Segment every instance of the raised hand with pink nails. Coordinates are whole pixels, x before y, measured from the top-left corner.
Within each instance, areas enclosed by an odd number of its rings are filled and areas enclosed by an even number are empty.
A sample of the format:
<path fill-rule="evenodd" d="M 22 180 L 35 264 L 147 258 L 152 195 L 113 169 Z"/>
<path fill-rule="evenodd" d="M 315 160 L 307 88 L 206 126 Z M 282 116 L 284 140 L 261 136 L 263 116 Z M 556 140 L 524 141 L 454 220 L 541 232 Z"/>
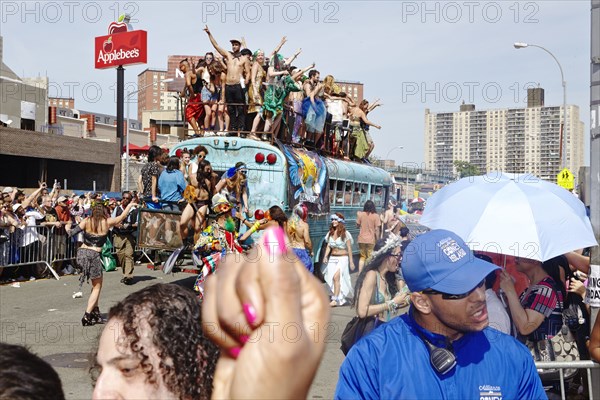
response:
<path fill-rule="evenodd" d="M 203 328 L 208 337 L 222 348 L 215 375 L 213 398 L 305 398 L 316 373 L 325 348 L 325 326 L 328 322 L 330 313 L 327 296 L 320 282 L 310 274 L 286 244 L 286 236 L 283 228 L 278 227 L 265 230 L 262 242 L 246 256 L 226 256 L 218 273 L 207 280 L 203 312 Z"/>

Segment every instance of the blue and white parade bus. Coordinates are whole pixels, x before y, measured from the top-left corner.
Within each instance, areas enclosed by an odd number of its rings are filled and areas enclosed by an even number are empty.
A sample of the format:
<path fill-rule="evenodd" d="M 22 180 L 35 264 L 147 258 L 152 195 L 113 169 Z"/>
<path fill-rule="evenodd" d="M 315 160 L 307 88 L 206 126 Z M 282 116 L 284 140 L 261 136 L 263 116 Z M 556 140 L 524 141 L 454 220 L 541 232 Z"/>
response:
<path fill-rule="evenodd" d="M 355 238 L 359 235 L 356 223 L 356 212 L 362 210 L 365 200 L 373 200 L 378 210 L 383 210 L 390 194 L 392 178 L 385 170 L 366 164 L 325 157 L 307 149 L 279 143 L 275 144 L 239 137 L 210 136 L 183 141 L 175 145 L 169 153 L 173 155 L 179 150 L 187 149 L 191 151 L 200 144 L 208 150 L 207 160 L 211 163 L 214 172 L 221 174 L 241 160 L 246 164 L 248 171 L 249 210 L 252 217 L 255 210 L 267 210 L 270 206 L 278 205 L 289 215 L 296 204 L 303 202 L 309 209 L 308 223 L 316 261 L 320 260 L 322 241 L 329 228 L 331 214 L 338 212 L 345 216 L 347 229 Z M 353 248 L 357 251 L 356 240 Z"/>

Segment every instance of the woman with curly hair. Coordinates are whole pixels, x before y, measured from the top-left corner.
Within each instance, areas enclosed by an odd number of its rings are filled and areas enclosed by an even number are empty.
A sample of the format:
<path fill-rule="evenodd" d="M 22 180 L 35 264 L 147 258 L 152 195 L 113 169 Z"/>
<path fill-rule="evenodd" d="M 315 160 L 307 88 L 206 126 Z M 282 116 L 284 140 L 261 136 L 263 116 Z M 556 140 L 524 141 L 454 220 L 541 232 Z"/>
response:
<path fill-rule="evenodd" d="M 330 229 L 325 238 L 327 244 L 323 261 L 324 268 L 323 275 L 332 293 L 330 306 L 340 306 L 345 304 L 353 295 L 353 290 L 350 277 L 349 268 L 354 269 L 352 254 L 353 237 L 345 230 L 345 220 L 343 214 L 339 213 L 331 214 L 331 222 Z"/>
<path fill-rule="evenodd" d="M 207 339 L 202 331 L 202 318 L 200 304 L 194 293 L 183 287 L 171 284 L 156 284 L 131 294 L 110 309 L 108 323 L 101 336 L 96 357 L 98 375 L 92 399 L 118 398 L 123 399 L 183 399 L 187 400 L 210 399 L 212 390 L 218 351 L 215 345 Z"/>
<path fill-rule="evenodd" d="M 107 218 L 105 212 L 106 203 L 96 199 L 91 205 L 91 215 L 80 222 L 75 228 L 71 229 L 70 223 L 66 225 L 69 236 L 74 236 L 83 231 L 83 243 L 77 251 L 76 261 L 78 268 L 82 270 L 80 278 L 80 292 L 84 281 L 92 280 L 92 291 L 90 295 L 85 313 L 81 321 L 83 326 L 89 326 L 97 323 L 104 322 L 100 313 L 98 305 L 103 280 L 102 273 L 102 265 L 100 256 L 103 246 L 106 241 L 110 229 L 124 221 L 133 207 L 138 205 L 132 201 L 119 216 L 114 218 Z"/>

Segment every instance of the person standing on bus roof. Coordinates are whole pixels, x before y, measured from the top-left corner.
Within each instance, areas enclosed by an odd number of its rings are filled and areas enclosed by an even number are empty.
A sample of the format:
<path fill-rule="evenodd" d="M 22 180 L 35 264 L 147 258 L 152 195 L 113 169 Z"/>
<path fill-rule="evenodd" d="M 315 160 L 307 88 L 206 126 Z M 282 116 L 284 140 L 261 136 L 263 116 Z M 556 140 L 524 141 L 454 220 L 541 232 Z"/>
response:
<path fill-rule="evenodd" d="M 185 110 L 186 121 L 192 125 L 195 135 L 202 136 L 201 132 L 198 125 L 198 121 L 202 115 L 203 109 L 201 98 L 202 83 L 201 74 L 198 73 L 191 68 L 188 59 L 186 58 L 180 61 L 179 68 L 185 77 L 185 86 L 181 93 L 181 97 L 186 97 L 188 100 Z"/>
<path fill-rule="evenodd" d="M 225 99 L 231 120 L 231 130 L 237 132 L 245 130 L 245 95 L 244 88 L 248 86 L 251 74 L 250 61 L 251 51 L 245 48 L 237 54 L 228 52 L 219 46 L 215 39 L 212 35 L 207 25 L 204 29 L 214 47 L 226 60 L 227 66 L 227 70 L 225 90 Z M 231 40 L 232 45 L 236 45 L 238 50 L 240 47 L 240 41 L 236 39 Z"/>
<path fill-rule="evenodd" d="M 325 238 L 327 244 L 323 261 L 324 269 L 323 274 L 332 294 L 330 306 L 340 306 L 346 304 L 348 300 L 353 297 L 353 289 L 350 277 L 349 266 L 354 271 L 354 265 L 352 255 L 352 248 L 353 240 L 351 234 L 345 230 L 345 220 L 343 214 L 339 213 L 331 214 L 331 222 L 330 229 Z"/>

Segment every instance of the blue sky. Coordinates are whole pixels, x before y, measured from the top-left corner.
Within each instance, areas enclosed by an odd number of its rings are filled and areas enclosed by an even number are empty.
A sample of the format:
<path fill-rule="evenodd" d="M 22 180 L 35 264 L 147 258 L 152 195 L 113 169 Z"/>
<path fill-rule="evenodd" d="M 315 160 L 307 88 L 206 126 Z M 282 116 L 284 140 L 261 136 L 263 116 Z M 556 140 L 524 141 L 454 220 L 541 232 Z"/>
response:
<path fill-rule="evenodd" d="M 372 130 L 378 156 L 395 159 L 397 163 L 423 161 L 424 109 L 434 112 L 458 110 L 461 101 L 476 103 L 477 109 L 520 107 L 526 104 L 526 84 L 537 84 L 546 89 L 546 105 L 562 105 L 562 91 L 559 69 L 549 54 L 534 48 L 515 50 L 511 44 L 518 41 L 541 45 L 552 51 L 561 63 L 567 80 L 568 103 L 580 106 L 581 119 L 589 130 L 590 1 L 386 1 L 288 2 L 273 1 L 239 2 L 176 2 L 36 2 L 5 1 L 1 2 L 0 31 L 4 39 L 4 62 L 21 76 L 47 75 L 51 82 L 51 95 L 74 96 L 77 108 L 115 115 L 115 70 L 94 70 L 93 37 L 106 35 L 108 24 L 125 10 L 133 14 L 134 28 L 148 30 L 149 63 L 126 68 L 126 82 L 137 83 L 137 75 L 147 67 L 166 68 L 167 56 L 173 54 L 200 54 L 213 49 L 202 29 L 207 23 L 220 44 L 228 47 L 228 38 L 244 36 L 252 50 L 260 47 L 270 52 L 284 34 L 289 40 L 281 52 L 287 56 L 301 46 L 303 52 L 295 64 L 305 66 L 315 61 L 322 76 L 330 74 L 337 78 L 364 82 L 366 99 L 380 98 L 385 105 L 370 114 L 370 119 L 383 127 L 381 131 Z"/>

